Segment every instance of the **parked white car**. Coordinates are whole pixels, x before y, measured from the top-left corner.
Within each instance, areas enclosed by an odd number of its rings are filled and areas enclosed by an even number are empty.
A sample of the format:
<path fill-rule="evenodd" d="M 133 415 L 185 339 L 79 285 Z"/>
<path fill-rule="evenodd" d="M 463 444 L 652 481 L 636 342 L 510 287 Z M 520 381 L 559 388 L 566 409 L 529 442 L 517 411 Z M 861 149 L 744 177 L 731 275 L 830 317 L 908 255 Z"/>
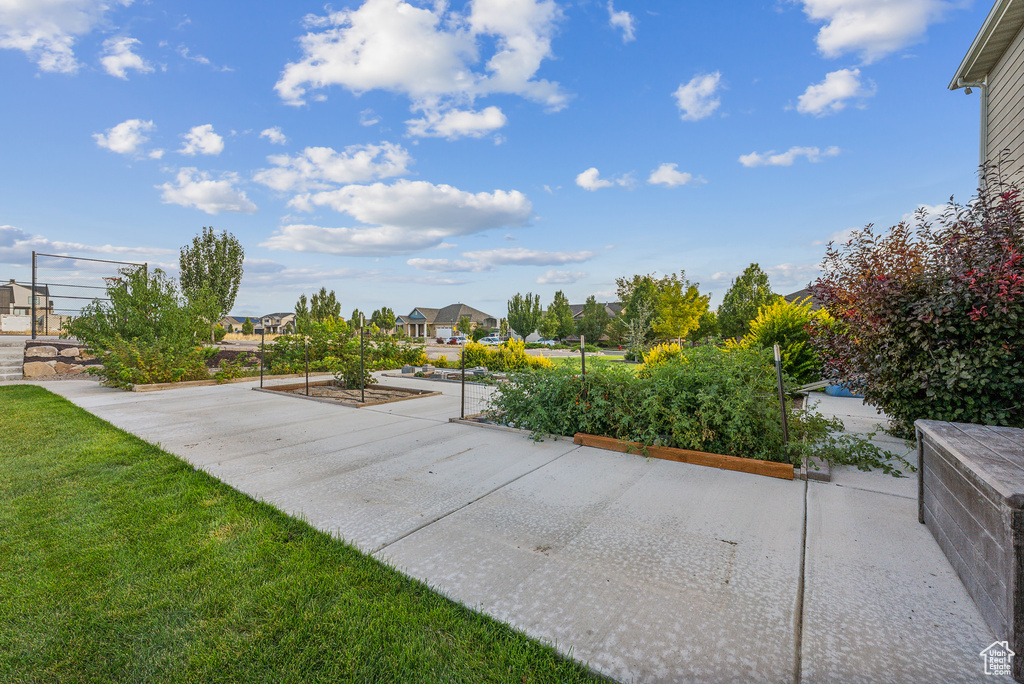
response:
<path fill-rule="evenodd" d="M 502 343 L 500 336 L 494 335 L 490 335 L 480 339 L 479 343 L 486 346 L 500 346 Z"/>
<path fill-rule="evenodd" d="M 550 347 L 554 347 L 557 343 L 555 340 L 542 338 L 536 341 L 536 344 L 544 345 Z"/>

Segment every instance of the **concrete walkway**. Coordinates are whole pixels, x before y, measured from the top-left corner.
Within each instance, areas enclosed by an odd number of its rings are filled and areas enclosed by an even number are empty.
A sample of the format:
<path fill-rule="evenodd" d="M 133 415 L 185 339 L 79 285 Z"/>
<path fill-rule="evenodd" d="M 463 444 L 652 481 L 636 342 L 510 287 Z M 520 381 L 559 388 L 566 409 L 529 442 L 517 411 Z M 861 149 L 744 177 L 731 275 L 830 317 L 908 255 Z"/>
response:
<path fill-rule="evenodd" d="M 430 384 L 445 395 L 355 410 L 254 391 L 249 383 L 138 394 L 103 388 L 89 381 L 39 383 L 110 422 L 162 447 L 235 487 L 350 542 L 456 600 L 508 622 L 617 680 L 644 682 L 937 682 L 1000 681 L 983 676 L 980 651 L 995 640 L 931 536 L 916 519 L 916 482 L 838 468 L 831 483 L 785 481 L 586 448 L 559 439 L 536 443 L 524 435 L 449 423 L 459 409 L 458 385 Z M 832 400 L 857 403 L 822 407 L 854 420 L 866 417 L 857 400 Z M 422 381 L 386 379 L 389 384 L 423 387 Z"/>

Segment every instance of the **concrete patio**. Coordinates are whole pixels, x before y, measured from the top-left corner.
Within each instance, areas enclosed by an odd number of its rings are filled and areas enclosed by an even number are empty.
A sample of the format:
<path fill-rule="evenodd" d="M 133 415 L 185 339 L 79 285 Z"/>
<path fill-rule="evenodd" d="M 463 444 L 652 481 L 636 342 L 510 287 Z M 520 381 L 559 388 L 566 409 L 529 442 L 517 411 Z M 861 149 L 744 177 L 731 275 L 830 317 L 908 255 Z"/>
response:
<path fill-rule="evenodd" d="M 579 447 L 566 440 L 533 441 L 525 435 L 450 423 L 459 410 L 459 385 L 430 384 L 445 395 L 356 410 L 253 391 L 250 383 L 137 394 L 104 388 L 89 380 L 40 383 L 113 424 L 161 446 L 226 483 L 348 541 L 458 601 L 506 621 L 617 680 L 643 682 L 949 682 L 1000 681 L 984 675 L 979 653 L 995 640 L 928 530 L 917 522 L 916 481 L 837 467 L 831 483 L 786 481 Z M 858 429 L 878 420 L 859 400 L 824 398 L 820 407 Z M 383 383 L 422 387 L 422 381 L 385 378 Z"/>

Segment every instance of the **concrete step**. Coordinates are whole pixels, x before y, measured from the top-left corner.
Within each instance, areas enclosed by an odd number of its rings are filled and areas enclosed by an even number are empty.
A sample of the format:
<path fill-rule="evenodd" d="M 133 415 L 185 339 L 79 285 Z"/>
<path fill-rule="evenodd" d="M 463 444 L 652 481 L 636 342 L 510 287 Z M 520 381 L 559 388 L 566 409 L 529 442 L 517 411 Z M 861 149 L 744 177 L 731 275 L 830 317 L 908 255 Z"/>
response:
<path fill-rule="evenodd" d="M 23 374 L 19 372 L 17 373 L 0 373 L 0 382 L 19 380 L 23 379 Z"/>

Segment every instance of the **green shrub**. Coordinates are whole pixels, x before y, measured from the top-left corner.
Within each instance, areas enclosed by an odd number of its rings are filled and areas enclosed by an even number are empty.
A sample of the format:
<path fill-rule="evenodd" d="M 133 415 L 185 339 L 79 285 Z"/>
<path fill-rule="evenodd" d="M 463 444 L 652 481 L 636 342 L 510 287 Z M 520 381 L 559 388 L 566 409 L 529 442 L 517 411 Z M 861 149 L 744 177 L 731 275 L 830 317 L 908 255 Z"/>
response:
<path fill-rule="evenodd" d="M 542 357 L 532 356 L 525 353 L 525 343 L 520 340 L 511 340 L 498 347 L 490 347 L 468 341 L 464 346 L 462 352 L 465 357 L 466 368 L 483 366 L 492 371 L 498 372 L 517 371 L 531 369 L 549 369 L 554 367 L 551 361 Z"/>
<path fill-rule="evenodd" d="M 749 331 L 739 345 L 771 349 L 777 343 L 780 347 L 783 370 L 800 386 L 820 379 L 820 365 L 817 354 L 810 341 L 810 325 L 815 324 L 824 326 L 831 324 L 831 318 L 825 310 L 814 311 L 809 297 L 797 302 L 789 302 L 782 298 L 761 307 L 756 318 L 751 322 Z"/>
<path fill-rule="evenodd" d="M 1000 194 L 979 193 L 966 207 L 953 206 L 932 226 L 920 215 L 916 229 L 904 222 L 879 235 L 870 226 L 855 232 L 844 246 L 829 246 L 821 276 L 811 289 L 837 321 L 836 325 L 815 327 L 813 338 L 820 351 L 829 378 L 848 383 L 889 415 L 898 431 L 909 436 L 917 418 L 1018 427 L 1024 427 L 1024 343 L 1020 340 L 1024 311 L 1024 212 L 1018 188 L 997 178 L 988 180 L 988 187 L 1000 190 Z"/>
<path fill-rule="evenodd" d="M 143 268 L 126 268 L 119 271 L 121 277 L 108 280 L 105 300 L 97 300 L 85 306 L 81 314 L 66 325 L 64 332 L 79 339 L 88 351 L 100 360 L 102 367 L 90 369 L 90 373 L 101 377 L 105 385 L 127 389 L 135 385 L 207 378 L 204 361 L 217 350 L 204 351 L 198 347 L 198 340 L 209 335 L 209 328 L 194 309 L 183 301 L 173 281 L 157 268 L 150 274 Z"/>
<path fill-rule="evenodd" d="M 227 381 L 251 375 L 256 362 L 255 358 L 250 354 L 240 354 L 233 360 L 222 359 L 219 364 L 219 367 L 214 376 L 218 383 L 223 383 Z"/>
<path fill-rule="evenodd" d="M 581 432 L 649 444 L 783 462 L 788 457 L 797 462 L 814 453 L 864 467 L 876 467 L 898 474 L 886 461 L 892 457 L 868 442 L 848 435 L 838 438 L 831 434 L 842 430 L 842 424 L 808 411 L 791 411 L 790 449 L 783 447 L 773 358 L 769 352 L 759 349 L 724 349 L 708 346 L 686 350 L 685 357 L 649 367 L 646 373 L 633 375 L 627 367 L 611 366 L 580 375 L 575 368 L 561 368 L 549 373 L 520 373 L 498 386 L 491 398 L 490 416 L 500 422 L 540 434 L 572 435 Z M 842 447 L 853 445 L 852 455 L 843 455 Z"/>
<path fill-rule="evenodd" d="M 218 342 L 222 341 L 226 335 L 227 331 L 224 327 L 219 324 L 215 325 L 213 330 L 214 336 L 214 340 Z"/>

